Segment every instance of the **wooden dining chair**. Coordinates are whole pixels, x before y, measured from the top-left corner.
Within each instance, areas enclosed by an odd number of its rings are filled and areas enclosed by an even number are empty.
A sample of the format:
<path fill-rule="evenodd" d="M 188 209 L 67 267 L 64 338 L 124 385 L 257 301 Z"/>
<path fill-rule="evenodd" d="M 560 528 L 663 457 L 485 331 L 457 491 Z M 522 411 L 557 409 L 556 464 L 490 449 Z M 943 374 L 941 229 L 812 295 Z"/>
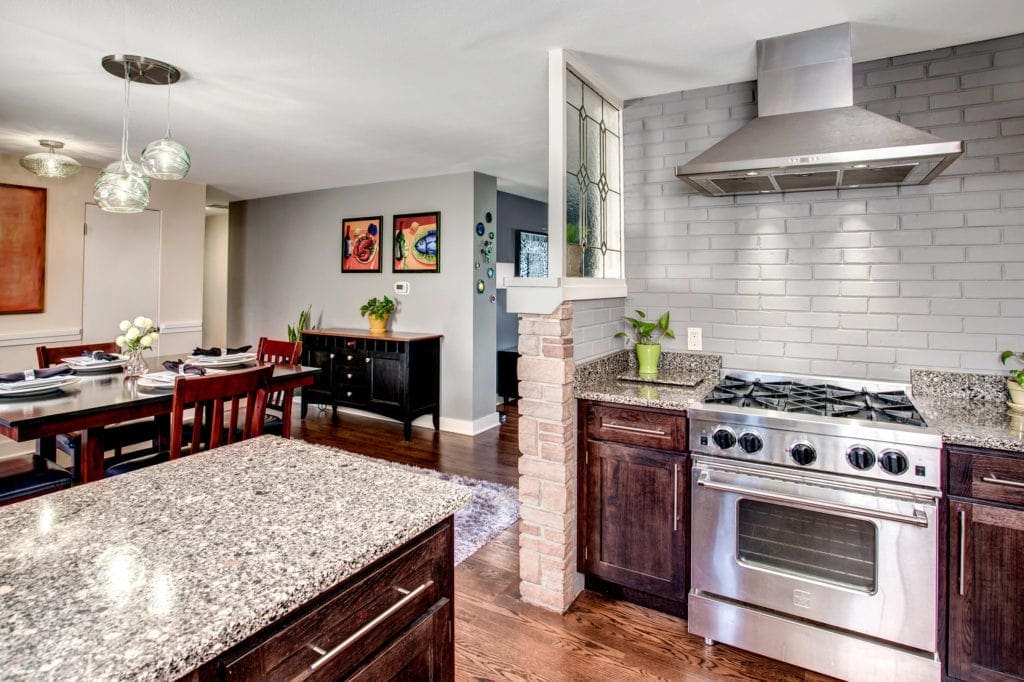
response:
<path fill-rule="evenodd" d="M 108 468 L 105 475 L 115 476 L 180 457 L 214 449 L 223 445 L 251 438 L 262 434 L 267 398 L 267 387 L 273 371 L 272 364 L 251 369 L 200 376 L 180 376 L 174 383 L 169 450 L 125 461 Z M 186 411 L 192 409 L 194 413 L 192 421 L 186 423 Z"/>
<path fill-rule="evenodd" d="M 105 431 L 105 446 L 107 451 L 113 451 L 113 460 L 118 461 L 124 456 L 122 451 L 126 447 L 150 442 L 150 448 L 134 452 L 131 456 L 156 451 L 157 428 L 153 419 L 142 419 L 109 426 Z M 74 345 L 55 347 L 37 346 L 36 351 L 39 368 L 45 368 L 61 363 L 61 358 L 78 357 L 85 351 L 100 351 L 113 354 L 120 351 L 114 342 L 106 342 L 80 345 Z M 56 437 L 56 448 L 64 452 L 71 457 L 74 466 L 78 466 L 78 459 L 81 446 L 81 432 L 74 431 L 66 434 L 61 434 Z M 41 452 L 45 457 L 47 448 L 41 448 Z"/>
<path fill-rule="evenodd" d="M 0 506 L 10 504 L 72 486 L 73 480 L 71 472 L 61 467 L 56 463 L 35 454 L 26 454 L 0 459 Z"/>
<path fill-rule="evenodd" d="M 292 406 L 293 389 L 286 389 L 269 394 L 267 401 L 267 414 L 264 425 L 263 432 L 268 434 L 290 436 L 290 426 Z M 257 349 L 258 359 L 264 363 L 295 365 L 300 362 L 302 347 L 302 341 L 295 342 L 269 339 L 265 337 L 260 337 Z"/>

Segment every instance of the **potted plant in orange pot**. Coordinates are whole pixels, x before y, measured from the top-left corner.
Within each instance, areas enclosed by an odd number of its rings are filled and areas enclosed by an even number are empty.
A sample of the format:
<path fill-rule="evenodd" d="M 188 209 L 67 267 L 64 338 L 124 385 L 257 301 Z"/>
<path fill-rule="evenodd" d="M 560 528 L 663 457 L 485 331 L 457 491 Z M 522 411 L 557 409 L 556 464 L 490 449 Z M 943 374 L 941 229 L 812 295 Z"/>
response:
<path fill-rule="evenodd" d="M 375 297 L 366 302 L 360 309 L 361 316 L 368 317 L 370 328 L 370 334 L 386 334 L 387 330 L 387 323 L 390 316 L 396 309 L 396 303 L 385 295 L 382 300 Z"/>
<path fill-rule="evenodd" d="M 657 374 L 661 351 L 660 339 L 665 336 L 675 339 L 674 332 L 669 328 L 670 316 L 668 310 L 655 321 L 650 321 L 642 310 L 635 310 L 637 317 L 625 317 L 624 319 L 631 325 L 638 365 L 638 373 L 645 375 L 652 375 Z M 620 337 L 630 336 L 625 332 L 620 332 L 615 336 Z"/>

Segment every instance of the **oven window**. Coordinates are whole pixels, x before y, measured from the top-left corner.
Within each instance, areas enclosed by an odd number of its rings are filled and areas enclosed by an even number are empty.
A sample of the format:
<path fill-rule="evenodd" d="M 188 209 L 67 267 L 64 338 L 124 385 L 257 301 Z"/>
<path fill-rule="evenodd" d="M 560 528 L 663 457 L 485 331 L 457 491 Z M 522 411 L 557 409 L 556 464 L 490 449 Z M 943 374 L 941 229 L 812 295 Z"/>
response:
<path fill-rule="evenodd" d="M 870 522 L 768 503 L 743 499 L 738 504 L 738 524 L 737 557 L 743 563 L 797 576 L 809 578 L 868 592 L 874 592 L 876 583 L 876 527 Z"/>

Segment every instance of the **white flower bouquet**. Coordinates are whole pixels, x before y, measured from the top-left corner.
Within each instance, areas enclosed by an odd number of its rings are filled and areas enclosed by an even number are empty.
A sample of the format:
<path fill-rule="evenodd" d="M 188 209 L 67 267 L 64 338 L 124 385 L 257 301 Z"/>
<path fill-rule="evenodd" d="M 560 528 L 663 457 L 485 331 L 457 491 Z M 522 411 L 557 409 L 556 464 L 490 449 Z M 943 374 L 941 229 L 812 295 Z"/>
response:
<path fill-rule="evenodd" d="M 148 365 L 142 357 L 143 351 L 152 349 L 153 345 L 159 338 L 159 329 L 150 318 L 139 316 L 132 321 L 126 319 L 121 321 L 119 327 L 122 334 L 117 337 L 115 342 L 122 351 L 129 358 L 125 368 L 125 373 L 129 376 L 141 376 L 149 371 Z"/>

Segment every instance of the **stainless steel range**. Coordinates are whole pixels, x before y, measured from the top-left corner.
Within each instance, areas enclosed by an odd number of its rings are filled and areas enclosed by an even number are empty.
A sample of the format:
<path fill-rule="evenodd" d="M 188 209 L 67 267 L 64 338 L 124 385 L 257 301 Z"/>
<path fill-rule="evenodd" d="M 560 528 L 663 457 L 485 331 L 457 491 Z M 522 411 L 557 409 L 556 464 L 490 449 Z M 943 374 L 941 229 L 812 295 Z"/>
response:
<path fill-rule="evenodd" d="M 691 572 L 688 628 L 693 633 L 846 680 L 938 680 L 942 676 L 937 651 L 937 560 L 941 438 L 919 415 L 904 385 L 851 380 L 735 373 L 726 376 L 698 407 L 690 410 L 690 449 L 693 454 Z"/>

